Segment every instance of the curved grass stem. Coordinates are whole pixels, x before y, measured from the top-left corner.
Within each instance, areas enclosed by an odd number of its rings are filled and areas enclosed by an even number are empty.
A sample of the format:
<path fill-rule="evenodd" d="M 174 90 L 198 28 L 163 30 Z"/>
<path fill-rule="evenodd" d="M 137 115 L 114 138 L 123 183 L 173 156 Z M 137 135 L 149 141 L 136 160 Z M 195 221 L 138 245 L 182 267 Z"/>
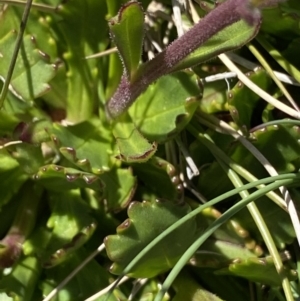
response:
<path fill-rule="evenodd" d="M 232 190 L 217 197 L 211 200 L 195 209 L 172 225 L 164 231 L 148 244 L 143 250 L 138 253 L 126 267 L 123 271 L 123 273 L 119 276 L 111 290 L 113 290 L 125 275 L 131 272 L 132 270 L 138 263 L 149 251 L 169 234 L 177 228 L 194 217 L 205 209 L 209 207 L 213 206 L 222 201 L 244 190 L 247 190 L 265 184 L 272 182 L 274 186 L 267 186 L 251 194 L 249 198 L 245 201 L 253 201 L 258 198 L 272 190 L 277 189 L 280 185 L 291 184 L 300 180 L 300 174 L 285 174 L 277 176 L 274 177 L 270 177 L 253 182 Z M 108 295 L 106 301 L 109 297 Z"/>
<path fill-rule="evenodd" d="M 281 258 L 271 234 L 266 224 L 262 215 L 254 202 L 250 202 L 252 203 L 247 204 L 247 208 L 253 219 L 262 237 L 264 242 L 266 245 L 268 250 L 274 261 L 274 265 L 279 276 L 284 269 L 284 267 Z M 219 163 L 228 176 L 232 183 L 236 188 L 243 186 L 243 183 L 239 177 L 232 169 L 228 169 L 228 167 L 222 162 L 222 158 L 215 157 Z M 282 286 L 287 300 L 293 300 L 293 296 L 289 281 L 287 277 L 283 277 L 282 282 Z M 246 189 L 240 192 L 241 199 L 245 199 L 249 197 L 249 193 Z"/>
<path fill-rule="evenodd" d="M 247 170 L 240 165 L 233 161 L 230 157 L 226 156 L 223 156 L 224 163 L 225 163 L 238 174 L 242 177 L 249 182 L 257 181 L 258 179 Z M 217 154 L 219 153 L 220 155 L 221 150 L 207 138 L 209 138 L 209 136 L 205 134 L 202 134 L 193 127 L 189 126 L 188 128 L 191 133 L 199 140 L 211 151 Z M 287 207 L 285 201 L 279 196 L 274 192 L 272 192 L 272 191 L 265 195 L 268 197 L 278 205 L 278 206 L 287 211 Z M 204 122 L 202 118 L 201 121 L 202 122 L 206 125 L 212 125 Z M 263 188 L 263 184 L 262 186 L 258 186 L 257 188 Z"/>
<path fill-rule="evenodd" d="M 279 175 L 275 169 L 257 148 L 250 142 L 224 121 L 220 120 L 213 116 L 200 112 L 199 114 L 209 121 L 218 128 L 220 128 L 226 133 L 230 135 L 239 141 L 243 146 L 249 150 L 253 155 L 264 167 L 268 173 L 272 176 Z M 280 187 L 280 190 L 286 204 L 287 209 L 289 214 L 295 231 L 299 246 L 300 246 L 300 224 L 298 214 L 294 203 L 288 191 L 285 187 Z"/>
<path fill-rule="evenodd" d="M 233 206 L 221 215 L 221 217 L 214 221 L 204 232 L 187 250 L 182 256 L 171 271 L 163 284 L 161 289 L 153 301 L 161 301 L 166 292 L 168 291 L 177 276 L 185 264 L 206 240 L 209 236 L 215 232 L 219 227 L 231 218 L 239 211 L 244 208 L 248 204 L 254 201 L 263 195 L 272 190 L 278 189 L 281 186 L 292 184 L 293 180 L 283 180 L 268 185 L 264 188 L 254 192 L 249 196 L 239 202 Z M 295 300 L 288 295 L 288 301 L 293 301 Z M 197 210 L 203 207 L 212 202 L 209 202 L 204 205 L 199 207 Z M 174 227 L 178 222 L 173 225 Z M 186 218 L 184 217 L 182 220 Z"/>

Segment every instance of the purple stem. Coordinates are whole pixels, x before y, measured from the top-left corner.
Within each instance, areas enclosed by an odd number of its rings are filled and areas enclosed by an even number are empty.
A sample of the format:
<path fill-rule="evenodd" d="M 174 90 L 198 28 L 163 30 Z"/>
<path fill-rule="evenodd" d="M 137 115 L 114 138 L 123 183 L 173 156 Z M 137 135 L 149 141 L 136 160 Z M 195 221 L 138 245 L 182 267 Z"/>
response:
<path fill-rule="evenodd" d="M 182 36 L 169 45 L 165 50 L 160 53 L 152 60 L 147 62 L 141 66 L 134 79 L 130 82 L 125 72 L 115 93 L 108 102 L 106 106 L 107 114 L 110 118 L 116 118 L 128 109 L 128 108 L 140 94 L 146 90 L 149 85 L 160 77 L 171 72 L 172 68 L 188 55 L 194 51 L 214 35 L 226 27 L 244 18 L 248 23 L 253 24 L 260 20 L 260 11 L 251 7 L 248 0 L 228 0 L 218 6 L 201 20 L 192 28 Z"/>

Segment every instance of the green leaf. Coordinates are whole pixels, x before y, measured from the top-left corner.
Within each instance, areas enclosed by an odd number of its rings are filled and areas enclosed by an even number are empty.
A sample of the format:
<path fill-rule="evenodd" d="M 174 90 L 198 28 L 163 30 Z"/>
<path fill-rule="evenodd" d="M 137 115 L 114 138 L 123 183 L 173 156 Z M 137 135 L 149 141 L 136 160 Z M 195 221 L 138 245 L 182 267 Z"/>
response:
<path fill-rule="evenodd" d="M 57 295 L 50 300 L 55 301 L 81 301 L 89 297 L 93 294 L 109 285 L 110 275 L 97 261 L 93 260 L 84 266 L 80 273 L 76 274 L 74 278 L 62 288 L 59 290 Z M 41 284 L 41 288 L 45 297 L 47 295 L 56 287 L 76 268 L 84 261 L 89 254 L 85 250 L 81 249 L 76 252 L 70 259 L 63 264 L 46 270 L 46 279 L 43 280 Z M 108 298 L 108 293 L 96 299 L 99 301 L 116 301 L 120 300 L 112 294 Z"/>
<path fill-rule="evenodd" d="M 235 219 L 227 222 L 215 231 L 213 235 L 204 242 L 199 250 L 193 256 L 190 261 L 193 266 L 218 269 L 216 268 L 222 268 L 229 265 L 233 261 L 237 259 L 247 259 L 250 257 L 261 256 L 263 252 L 260 246 L 257 245 L 246 229 L 242 227 L 240 223 Z M 213 208 L 207 208 L 197 215 L 196 219 L 197 221 L 197 228 L 200 233 L 222 215 L 220 212 Z"/>
<path fill-rule="evenodd" d="M 144 13 L 142 7 L 139 2 L 131 1 L 121 7 L 119 11 L 118 16 L 109 21 L 110 30 L 112 34 L 112 38 L 116 45 L 123 61 L 127 75 L 131 79 L 133 78 L 136 71 L 139 65 L 141 57 L 142 51 L 142 47 L 144 35 Z"/>
<path fill-rule="evenodd" d="M 30 256 L 32 257 L 26 257 L 21 260 L 13 269 L 11 273 L 3 277 L 0 281 L 0 291 L 5 292 L 11 296 L 14 300 L 31 301 L 35 290 L 37 286 L 38 278 L 39 280 L 40 272 L 41 268 L 37 258 Z"/>
<path fill-rule="evenodd" d="M 175 222 L 190 212 L 190 207 L 186 204 L 178 204 L 168 201 L 156 201 L 150 202 L 132 202 L 128 209 L 128 219 L 123 222 L 117 229 L 117 234 L 106 237 L 104 241 L 109 258 L 114 262 L 111 268 L 111 272 L 115 274 L 120 274 L 130 261 L 150 242 L 159 234 Z M 130 276 L 141 278 L 149 278 L 166 271 L 172 267 L 194 239 L 196 227 L 195 220 L 192 219 L 181 227 L 175 230 L 151 250 L 143 260 L 131 271 Z"/>
<path fill-rule="evenodd" d="M 171 138 L 183 129 L 185 125 L 189 122 L 199 104 L 199 97 L 200 91 L 196 83 L 196 79 L 184 72 L 174 74 L 165 76 L 159 79 L 147 89 L 129 109 L 129 113 L 133 121 L 141 134 L 151 141 L 162 143 Z"/>
<path fill-rule="evenodd" d="M 146 140 L 136 127 L 130 116 L 126 113 L 120 116 L 113 126 L 113 134 L 116 140 L 119 149 L 119 153 L 118 158 L 126 162 L 144 162 L 148 160 L 156 151 L 157 147 L 156 143 L 149 143 L 147 139 Z"/>
<path fill-rule="evenodd" d="M 245 20 L 241 20 L 228 26 L 209 39 L 198 49 L 184 59 L 172 69 L 172 72 L 195 66 L 206 61 L 215 57 L 219 54 L 241 47 L 251 40 L 258 32 L 260 26 L 250 26 Z"/>
<path fill-rule="evenodd" d="M 49 56 L 50 56 L 52 63 L 57 57 L 57 46 L 56 41 L 54 37 L 53 31 L 49 23 L 51 17 L 43 15 L 33 8 L 30 13 L 30 17 L 27 21 L 25 31 L 25 35 L 30 35 L 36 46 Z M 9 31 L 17 30 L 20 26 L 20 21 L 22 17 L 22 9 L 15 7 L 12 5 L 8 5 L 1 8 L 0 29 L 0 37 L 5 36 Z"/>
<path fill-rule="evenodd" d="M 0 149 L 0 185 L 1 195 L 0 204 L 0 208 L 9 201 L 12 196 L 20 189 L 21 185 L 25 182 L 28 177 L 23 171 L 18 162 L 10 156 L 6 149 Z"/>
<path fill-rule="evenodd" d="M 12 91 L 16 95 L 24 100 L 28 101 L 38 97 L 45 93 L 49 90 L 48 82 L 55 76 L 55 68 L 48 63 L 47 55 L 37 49 L 34 42 L 30 36 L 24 36 L 23 45 L 20 50 L 10 85 Z M 15 44 L 17 33 L 16 31 L 11 31 L 4 37 L 0 41 L 1 56 L 0 57 L 0 76 L 5 79 L 6 77 Z"/>
<path fill-rule="evenodd" d="M 231 264 L 228 269 L 219 270 L 215 273 L 222 275 L 226 274 L 238 276 L 243 277 L 251 281 L 257 282 L 272 286 L 280 286 L 282 282 L 282 278 L 278 274 L 275 267 L 273 259 L 270 256 L 265 258 L 250 258 L 246 260 L 238 260 Z M 286 275 L 289 280 L 293 280 L 297 279 L 297 274 L 295 270 L 291 270 L 287 266 L 281 273 Z"/>
<path fill-rule="evenodd" d="M 10 114 L 7 112 L 3 110 L 1 110 L 0 113 L 0 135 L 10 135 L 13 131 L 14 129 L 20 121 L 21 120 L 14 115 Z"/>
<path fill-rule="evenodd" d="M 22 245 L 25 240 L 31 233 L 34 228 L 38 213 L 39 203 L 43 191 L 40 187 L 36 187 L 29 181 L 22 186 L 15 198 L 18 199 L 18 202 L 14 218 L 9 230 L 0 242 L 0 268 L 11 267 L 18 259 L 22 252 Z"/>
<path fill-rule="evenodd" d="M 99 119 L 94 118 L 72 126 L 65 127 L 59 124 L 54 124 L 53 128 L 50 133 L 57 146 L 60 146 L 60 151 L 64 157 L 81 169 L 88 172 L 99 174 L 110 169 L 116 162 L 116 161 L 113 155 L 114 149 L 113 137 L 111 133 Z"/>
<path fill-rule="evenodd" d="M 253 112 L 257 105 L 257 103 L 261 98 L 255 93 L 247 87 L 244 87 L 243 83 L 239 81 L 232 90 L 228 92 L 228 107 L 232 118 L 242 130 L 247 133 L 249 129 L 251 124 L 251 120 Z M 266 91 L 269 89 L 270 79 L 264 70 L 260 69 L 252 73 L 248 73 L 247 75 L 250 79 L 250 80 L 256 84 L 262 89 Z"/>
<path fill-rule="evenodd" d="M 52 27 L 56 28 L 56 33 L 60 36 L 59 41 L 65 44 L 63 50 L 64 60 L 67 66 L 68 71 L 66 75 L 67 89 L 67 98 L 66 113 L 68 121 L 76 123 L 90 119 L 94 114 L 99 102 L 98 91 L 99 87 L 103 85 L 102 82 L 107 80 L 106 70 L 103 65 L 96 60 L 84 60 L 86 56 L 105 50 L 109 42 L 109 38 L 105 29 L 108 26 L 105 17 L 107 10 L 105 1 L 100 1 L 88 0 L 84 1 L 78 0 L 74 0 L 65 2 L 61 4 L 58 13 L 59 18 L 53 18 Z"/>
<path fill-rule="evenodd" d="M 257 131 L 253 132 L 253 137 L 254 139 L 253 144 L 264 154 L 279 173 L 287 172 L 291 172 L 295 171 L 300 168 L 300 162 L 298 161 L 300 152 L 300 146 L 299 142 L 300 136 L 300 127 L 291 125 L 276 125 L 274 126 L 269 126 Z"/>
<path fill-rule="evenodd" d="M 281 39 L 285 39 L 289 41 L 298 36 L 299 38 L 299 28 L 300 18 L 299 9 L 296 14 L 295 11 L 291 12 L 287 12 L 281 5 L 276 7 L 263 10 L 263 22 L 261 28 L 262 32 L 278 36 Z M 288 1 L 289 4 L 292 1 Z M 276 20 L 276 22 L 273 21 Z"/>
<path fill-rule="evenodd" d="M 271 234 L 276 245 L 281 249 L 285 248 L 287 244 L 291 244 L 294 240 L 296 236 L 295 231 L 291 222 L 289 214 L 276 205 L 267 198 L 264 197 L 259 199 L 256 204 L 263 217 L 266 224 Z M 257 228 L 254 224 L 252 218 L 247 210 L 241 210 L 236 216 L 236 220 L 256 237 L 261 240 L 259 232 Z"/>
<path fill-rule="evenodd" d="M 263 155 L 267 157 L 270 162 L 279 173 L 292 172 L 300 168 L 300 164 L 299 156 L 300 152 L 300 146 L 298 142 L 300 133 L 298 126 L 286 125 L 278 125 L 266 127 L 253 133 L 253 143 Z M 264 218 L 266 223 L 272 234 L 276 244 L 280 248 L 284 248 L 286 244 L 291 243 L 295 237 L 295 233 L 288 214 L 267 198 L 261 198 L 256 204 Z M 232 184 L 228 179 L 227 175 L 222 170 L 218 163 L 214 161 L 212 164 L 203 169 L 199 178 L 198 186 L 205 197 L 209 199 L 219 195 L 233 188 Z M 248 150 L 239 144 L 231 143 L 231 138 L 227 138 L 226 145 L 220 138 L 221 134 L 210 134 L 211 138 L 229 155 L 236 162 L 248 170 L 258 178 L 266 177 L 266 172 L 262 165 L 253 156 Z M 261 239 L 256 227 L 253 223 L 253 219 L 249 214 L 247 210 L 243 210 L 235 216 L 244 228 L 252 231 L 257 239 Z M 199 150 L 197 156 L 203 157 L 203 155 Z M 212 179 L 218 179 L 218 181 L 212 181 Z M 223 136 L 225 141 L 227 136 Z"/>
<path fill-rule="evenodd" d="M 133 169 L 139 180 L 143 182 L 145 186 L 151 190 L 155 194 L 157 198 L 169 199 L 175 201 L 178 196 L 177 186 L 180 182 L 177 172 L 174 166 L 168 162 L 158 157 L 155 156 L 146 162 L 142 163 L 132 164 Z"/>
<path fill-rule="evenodd" d="M 107 210 L 112 211 L 117 211 L 123 208 L 127 207 L 128 203 L 132 200 L 137 184 L 136 178 L 132 174 L 131 169 L 123 169 L 117 168 L 119 169 L 113 169 L 100 175 L 99 177 L 104 184 L 105 188 L 103 192 L 102 199 L 105 200 L 107 206 Z"/>
<path fill-rule="evenodd" d="M 15 151 L 12 155 L 19 163 L 21 168 L 26 174 L 31 175 L 35 174 L 44 163 L 44 160 L 41 148 L 39 145 L 34 145 L 27 143 L 23 143 L 21 144 L 17 144 L 15 147 Z"/>
<path fill-rule="evenodd" d="M 63 262 L 76 250 L 86 243 L 94 232 L 96 225 L 94 218 L 91 215 L 89 206 L 82 200 L 79 189 L 66 192 L 52 193 L 50 197 L 51 215 L 46 225 L 52 230 L 52 235 L 48 244 L 43 261 L 44 267 L 52 267 Z"/>
<path fill-rule="evenodd" d="M 50 190 L 63 192 L 69 189 L 84 188 L 88 188 L 92 189 L 96 191 L 102 191 L 104 186 L 100 178 L 93 174 L 84 172 L 71 168 L 66 168 L 62 166 L 54 165 L 47 165 L 40 168 L 39 170 L 33 177 L 36 182 L 42 185 L 46 188 Z"/>
<path fill-rule="evenodd" d="M 205 87 L 203 92 L 203 96 L 200 102 L 199 106 L 201 110 L 202 111 L 206 113 L 211 114 L 221 112 L 228 111 L 227 93 L 227 86 L 225 81 L 217 81 L 213 82 L 205 83 Z"/>

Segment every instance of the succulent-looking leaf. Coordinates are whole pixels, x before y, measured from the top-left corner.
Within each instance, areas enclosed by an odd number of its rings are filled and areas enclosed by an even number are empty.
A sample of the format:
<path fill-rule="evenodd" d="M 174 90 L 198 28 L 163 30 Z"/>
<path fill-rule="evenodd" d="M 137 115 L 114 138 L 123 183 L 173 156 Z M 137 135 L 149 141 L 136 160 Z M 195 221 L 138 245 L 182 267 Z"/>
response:
<path fill-rule="evenodd" d="M 10 90 L 16 95 L 22 99 L 28 101 L 38 97 L 45 93 L 49 90 L 48 82 L 55 76 L 55 67 L 49 64 L 48 63 L 48 55 L 36 48 L 34 40 L 29 36 L 24 36 L 23 47 L 21 47 L 14 71 L 10 84 Z M 12 31 L 0 40 L 0 79 L 5 80 L 14 48 L 17 35 L 17 31 Z"/>
<path fill-rule="evenodd" d="M 144 162 L 148 160 L 156 151 L 157 147 L 156 143 L 151 143 L 147 141 L 136 127 L 130 116 L 126 113 L 121 116 L 118 119 L 114 124 L 113 129 L 113 134 L 116 140 L 119 150 L 119 154 L 117 158 L 126 162 Z"/>
<path fill-rule="evenodd" d="M 179 204 L 168 201 L 156 201 L 151 202 L 132 202 L 128 209 L 128 219 L 123 222 L 117 229 L 117 234 L 109 236 L 105 238 L 105 244 L 108 256 L 113 262 L 111 272 L 119 275 L 129 262 L 151 241 L 168 227 L 190 212 L 190 207 L 186 204 Z M 131 271 L 130 275 L 134 277 L 149 278 L 166 271 L 172 267 L 194 239 L 196 228 L 196 224 L 194 218 L 171 233 L 162 241 L 151 250 L 135 268 Z"/>
<path fill-rule="evenodd" d="M 49 133 L 52 137 L 53 140 L 59 148 L 63 156 L 74 164 L 79 168 L 85 171 L 99 174 L 110 169 L 116 161 L 113 157 L 113 153 L 114 149 L 113 140 L 111 133 L 99 119 L 94 118 L 75 125 L 66 127 L 59 124 L 55 124 Z"/>
<path fill-rule="evenodd" d="M 257 282 L 273 286 L 280 286 L 282 282 L 281 278 L 278 274 L 275 267 L 273 259 L 272 260 L 271 256 L 264 258 L 250 258 L 246 260 L 238 260 L 231 264 L 228 269 L 219 270 L 215 273 L 222 275 L 226 275 L 226 274 L 238 276 L 243 277 L 251 281 Z M 297 279 L 297 272 L 285 266 L 285 269 L 281 272 L 285 274 L 291 281 Z"/>
<path fill-rule="evenodd" d="M 104 185 L 100 178 L 96 175 L 71 168 L 67 168 L 62 166 L 54 165 L 47 165 L 40 168 L 38 172 L 33 176 L 34 180 L 48 189 L 55 191 L 64 191 L 68 189 L 84 188 L 88 188 L 92 189 L 96 191 L 102 191 Z"/>
<path fill-rule="evenodd" d="M 208 238 L 197 252 L 193 256 L 190 261 L 191 264 L 195 266 L 216 269 L 225 267 L 237 259 L 241 259 L 244 260 L 256 256 L 260 256 L 264 253 L 261 248 L 243 227 L 235 220 L 230 220 L 224 224 L 214 232 L 214 234 Z M 213 208 L 207 208 L 197 215 L 196 220 L 199 233 L 202 233 L 204 229 L 221 216 L 220 212 Z"/>
<path fill-rule="evenodd" d="M 117 17 L 116 17 L 109 21 L 110 30 L 112 34 L 112 38 L 115 43 L 116 44 L 122 60 L 125 66 L 125 70 L 128 77 L 132 79 L 138 67 L 141 57 L 142 51 L 142 47 L 144 35 L 144 13 L 140 3 L 135 1 L 131 1 L 122 6 L 119 12 Z"/>
<path fill-rule="evenodd" d="M 261 99 L 258 95 L 245 86 L 239 81 L 232 90 L 228 92 L 228 107 L 231 115 L 233 119 L 244 133 L 248 133 L 249 127 L 250 129 L 252 115 L 257 103 Z M 268 90 L 268 87 L 271 81 L 264 70 L 260 69 L 252 73 L 248 73 L 247 76 L 256 84 L 262 89 L 266 91 Z"/>
<path fill-rule="evenodd" d="M 215 57 L 219 54 L 241 47 L 247 43 L 253 38 L 255 37 L 259 30 L 260 27 L 258 23 L 254 26 L 249 25 L 246 21 L 241 20 L 223 29 L 209 39 L 198 49 L 177 64 L 171 71 L 172 72 L 196 66 L 197 65 Z"/>
<path fill-rule="evenodd" d="M 132 119 L 139 130 L 147 139 L 160 143 L 164 142 L 180 132 L 187 123 L 188 123 L 199 104 L 200 90 L 196 83 L 197 78 L 189 75 L 183 71 L 175 74 L 165 76 L 159 79 L 148 88 L 129 109 L 129 113 Z"/>
<path fill-rule="evenodd" d="M 213 82 L 205 83 L 203 94 L 203 96 L 200 102 L 199 106 L 201 110 L 202 111 L 208 114 L 210 114 L 228 111 L 227 90 L 227 85 L 225 81 L 217 81 Z"/>

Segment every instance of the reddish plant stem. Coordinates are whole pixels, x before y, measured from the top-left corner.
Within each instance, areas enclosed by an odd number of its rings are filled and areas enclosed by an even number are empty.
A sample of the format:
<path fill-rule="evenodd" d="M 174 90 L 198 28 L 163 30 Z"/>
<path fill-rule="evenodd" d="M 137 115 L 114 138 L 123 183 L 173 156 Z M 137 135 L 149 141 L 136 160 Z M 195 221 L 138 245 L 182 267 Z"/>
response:
<path fill-rule="evenodd" d="M 248 0 L 228 0 L 217 7 L 202 19 L 192 28 L 182 36 L 169 45 L 165 50 L 160 53 L 152 60 L 145 63 L 138 71 L 134 79 L 130 82 L 125 73 L 122 77 L 119 85 L 115 93 L 108 102 L 106 106 L 108 117 L 115 118 L 125 112 L 128 108 L 140 94 L 146 90 L 149 85 L 160 77 L 172 71 L 172 68 L 188 55 L 194 51 L 214 35 L 226 27 L 242 19 L 253 25 L 260 20 L 260 11 L 251 7 Z"/>

